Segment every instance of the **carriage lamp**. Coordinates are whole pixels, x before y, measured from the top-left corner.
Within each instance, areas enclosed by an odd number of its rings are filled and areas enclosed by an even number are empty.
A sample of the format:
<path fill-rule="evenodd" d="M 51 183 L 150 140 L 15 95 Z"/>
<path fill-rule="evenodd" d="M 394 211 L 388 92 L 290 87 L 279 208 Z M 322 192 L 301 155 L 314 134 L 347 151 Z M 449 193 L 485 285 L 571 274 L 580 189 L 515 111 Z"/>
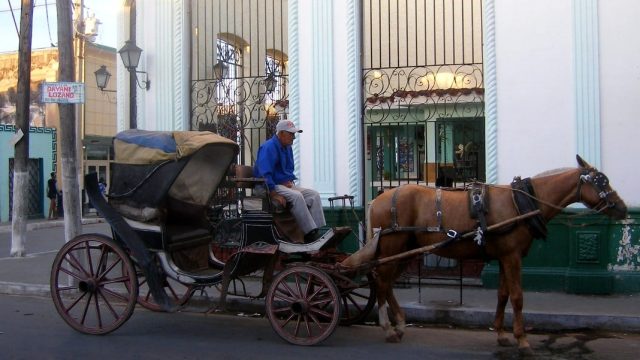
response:
<path fill-rule="evenodd" d="M 111 76 L 111 73 L 107 70 L 105 65 L 101 65 L 99 69 L 94 72 L 96 79 L 96 83 L 99 90 L 103 92 L 117 92 L 114 90 L 104 90 L 107 86 Z"/>
<path fill-rule="evenodd" d="M 277 85 L 277 79 L 275 78 L 275 74 L 271 72 L 267 76 L 264 81 L 266 92 L 268 94 L 273 93 Z"/>
<path fill-rule="evenodd" d="M 228 73 L 228 65 L 227 65 L 221 60 L 219 60 L 213 67 L 213 71 L 215 79 L 217 80 L 221 80 L 226 77 L 227 77 Z"/>
<path fill-rule="evenodd" d="M 138 71 L 137 68 L 143 50 L 135 45 L 133 41 L 127 40 L 122 48 L 118 52 L 126 69 L 135 77 L 137 85 L 142 89 L 149 90 L 150 86 L 150 81 L 146 72 L 142 71 Z M 137 75 L 138 73 L 145 74 L 146 80 L 140 81 Z"/>

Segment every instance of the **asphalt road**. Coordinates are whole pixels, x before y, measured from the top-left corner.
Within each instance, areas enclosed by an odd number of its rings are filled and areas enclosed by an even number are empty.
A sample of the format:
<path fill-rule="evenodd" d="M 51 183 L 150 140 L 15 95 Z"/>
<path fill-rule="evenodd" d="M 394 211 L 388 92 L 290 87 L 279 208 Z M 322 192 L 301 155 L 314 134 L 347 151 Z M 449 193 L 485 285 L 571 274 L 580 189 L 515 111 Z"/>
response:
<path fill-rule="evenodd" d="M 501 348 L 496 345 L 495 334 L 488 329 L 468 330 L 414 326 L 410 327 L 401 344 L 388 344 L 384 342 L 381 330 L 374 326 L 338 327 L 331 337 L 319 345 L 308 347 L 290 345 L 277 336 L 266 318 L 248 316 L 193 313 L 154 313 L 138 307 L 131 318 L 119 329 L 109 335 L 95 336 L 82 334 L 68 327 L 57 313 L 50 298 L 0 295 L 0 358 L 5 359 L 240 359 L 293 359 L 297 360 L 328 359 L 422 359 L 519 359 L 516 348 Z M 531 334 L 529 338 L 536 353 L 535 359 L 636 359 L 640 348 L 640 334 L 598 334 L 581 332 L 573 333 Z"/>

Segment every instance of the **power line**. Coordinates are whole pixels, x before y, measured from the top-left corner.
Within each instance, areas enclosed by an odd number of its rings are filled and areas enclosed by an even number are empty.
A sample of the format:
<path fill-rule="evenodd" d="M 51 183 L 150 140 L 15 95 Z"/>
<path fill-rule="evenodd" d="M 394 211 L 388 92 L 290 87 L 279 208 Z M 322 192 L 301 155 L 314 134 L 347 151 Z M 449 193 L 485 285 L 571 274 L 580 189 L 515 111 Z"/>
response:
<path fill-rule="evenodd" d="M 51 30 L 50 26 L 48 8 L 48 4 L 47 0 L 45 0 L 45 8 L 47 24 L 48 33 L 50 41 L 50 43 L 52 47 L 56 47 L 56 46 L 53 42 L 51 34 Z"/>
<path fill-rule="evenodd" d="M 8 2 L 11 12 L 13 20 L 17 35 L 19 38 L 19 32 L 17 24 L 15 17 L 15 15 L 11 4 L 11 0 L 8 0 Z"/>

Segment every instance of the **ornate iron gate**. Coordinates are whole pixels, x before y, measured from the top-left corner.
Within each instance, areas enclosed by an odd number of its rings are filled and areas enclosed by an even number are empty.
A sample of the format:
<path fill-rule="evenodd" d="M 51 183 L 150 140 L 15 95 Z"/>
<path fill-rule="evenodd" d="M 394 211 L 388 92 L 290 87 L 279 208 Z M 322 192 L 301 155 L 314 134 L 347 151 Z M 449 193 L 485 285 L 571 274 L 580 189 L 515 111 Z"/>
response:
<path fill-rule="evenodd" d="M 192 75 L 191 98 L 191 130 L 209 130 L 238 142 L 241 147 L 239 164 L 253 164 L 259 144 L 274 133 L 276 121 L 287 117 L 288 107 L 287 41 L 287 0 L 192 0 L 191 5 L 192 41 L 191 61 Z"/>
<path fill-rule="evenodd" d="M 365 153 L 365 198 L 371 199 L 385 189 L 408 183 L 445 186 L 463 186 L 472 179 L 485 180 L 483 55 L 482 50 L 482 0 L 363 0 L 362 17 L 363 75 L 363 118 Z M 431 260 L 416 261 L 409 266 L 405 275 L 421 278 L 454 279 L 462 286 L 462 277 L 478 277 L 483 266 L 482 261 L 448 262 L 432 254 Z"/>
<path fill-rule="evenodd" d="M 379 191 L 410 182 L 435 185 L 463 184 L 473 178 L 484 179 L 484 95 L 482 41 L 482 0 L 363 0 L 363 121 L 366 148 L 365 166 L 366 198 L 372 199 Z"/>

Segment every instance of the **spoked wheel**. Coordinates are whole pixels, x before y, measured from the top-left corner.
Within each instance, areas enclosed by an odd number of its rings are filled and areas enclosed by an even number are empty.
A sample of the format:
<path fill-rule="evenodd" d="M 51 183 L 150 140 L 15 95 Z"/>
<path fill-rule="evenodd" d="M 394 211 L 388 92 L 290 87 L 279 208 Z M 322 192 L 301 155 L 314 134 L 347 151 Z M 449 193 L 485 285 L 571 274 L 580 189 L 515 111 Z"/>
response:
<path fill-rule="evenodd" d="M 349 288 L 341 289 L 341 293 L 342 315 L 340 319 L 340 325 L 347 326 L 362 323 L 370 313 L 375 305 L 376 301 L 375 281 L 370 272 L 359 281 L 355 281 L 360 285 L 356 288 Z"/>
<path fill-rule="evenodd" d="M 183 284 L 170 278 L 163 274 L 163 281 L 164 290 L 169 296 L 174 303 L 180 306 L 184 305 L 192 296 L 196 288 L 192 285 Z M 156 311 L 160 311 L 162 310 L 153 297 L 142 269 L 135 263 L 135 267 L 139 290 L 138 291 L 139 295 L 137 299 L 138 304 L 149 310 Z"/>
<path fill-rule="evenodd" d="M 324 272 L 316 268 L 308 266 L 295 266 L 280 272 L 273 280 L 266 298 L 266 311 L 272 327 L 280 337 L 293 344 L 300 345 L 314 345 L 324 340 L 332 334 L 340 319 L 340 305 L 339 301 L 340 295 L 332 279 Z"/>
<path fill-rule="evenodd" d="M 63 246 L 54 259 L 50 280 L 51 294 L 56 309 L 66 323 L 76 330 L 84 333 L 100 335 L 114 331 L 127 321 L 134 311 L 138 294 L 138 286 L 133 263 L 127 254 L 118 244 L 108 237 L 100 234 L 84 234 L 75 238 Z"/>

